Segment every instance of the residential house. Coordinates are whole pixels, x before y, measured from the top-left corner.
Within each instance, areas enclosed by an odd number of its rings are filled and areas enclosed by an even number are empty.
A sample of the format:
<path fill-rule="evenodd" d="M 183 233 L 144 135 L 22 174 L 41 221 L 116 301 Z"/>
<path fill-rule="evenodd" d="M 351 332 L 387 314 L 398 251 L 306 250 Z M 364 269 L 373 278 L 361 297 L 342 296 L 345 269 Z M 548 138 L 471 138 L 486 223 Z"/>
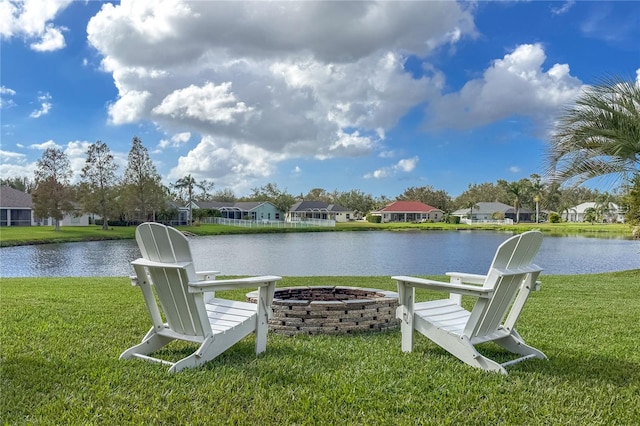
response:
<path fill-rule="evenodd" d="M 337 204 L 331 204 L 320 201 L 302 201 L 294 204 L 288 212 L 285 220 L 290 222 L 309 220 L 332 220 L 336 222 L 347 222 L 355 219 L 355 212 Z"/>
<path fill-rule="evenodd" d="M 30 226 L 33 224 L 32 213 L 33 205 L 31 195 L 7 186 L 0 186 L 0 226 Z"/>
<path fill-rule="evenodd" d="M 175 226 L 183 226 L 189 224 L 189 208 L 180 205 L 172 201 L 165 202 L 165 210 L 158 212 L 155 218 L 157 221 L 166 225 Z"/>
<path fill-rule="evenodd" d="M 572 207 L 562 213 L 562 219 L 567 222 L 584 222 L 586 213 L 589 209 L 600 210 L 602 217 L 599 219 L 606 223 L 624 223 L 624 212 L 616 203 L 609 203 L 608 207 L 604 208 L 600 204 L 593 202 L 585 202 Z"/>
<path fill-rule="evenodd" d="M 220 211 L 223 218 L 232 219 L 260 221 L 284 220 L 284 213 L 271 203 L 267 201 L 245 202 L 229 202 L 207 201 L 192 201 L 192 209 L 214 209 Z"/>
<path fill-rule="evenodd" d="M 68 226 L 87 226 L 95 224 L 95 219 L 94 215 L 83 212 L 80 204 L 73 202 L 72 203 L 74 210 L 64 214 L 59 224 L 61 227 Z M 54 226 L 56 221 L 52 217 L 47 218 L 34 218 L 34 225 L 43 226 Z"/>
<path fill-rule="evenodd" d="M 457 210 L 451 213 L 452 215 L 471 220 L 472 222 L 495 221 L 497 217 L 502 217 L 506 220 L 517 221 L 515 208 L 506 204 L 498 202 L 479 202 L 472 208 L 465 208 Z M 519 218 L 520 222 L 531 222 L 535 220 L 535 212 L 529 209 L 520 207 L 519 212 Z"/>
<path fill-rule="evenodd" d="M 7 186 L 1 186 L 0 191 L 0 226 L 53 226 L 55 222 L 52 218 L 35 218 L 33 214 L 33 203 L 31 195 Z M 83 213 L 79 205 L 74 204 L 75 210 L 64 215 L 60 222 L 60 226 L 87 226 L 94 223 L 92 215 Z"/>
<path fill-rule="evenodd" d="M 444 215 L 444 211 L 418 201 L 396 201 L 389 204 L 381 210 L 370 213 L 373 215 L 380 215 L 382 223 L 393 222 L 424 222 L 428 221 L 439 222 L 443 220 Z"/>

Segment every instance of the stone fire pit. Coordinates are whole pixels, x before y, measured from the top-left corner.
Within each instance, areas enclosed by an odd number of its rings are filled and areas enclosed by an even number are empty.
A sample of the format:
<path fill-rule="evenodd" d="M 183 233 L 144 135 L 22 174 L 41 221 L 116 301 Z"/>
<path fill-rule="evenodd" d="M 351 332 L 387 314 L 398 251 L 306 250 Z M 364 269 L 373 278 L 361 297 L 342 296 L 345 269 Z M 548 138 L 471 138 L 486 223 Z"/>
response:
<path fill-rule="evenodd" d="M 314 286 L 312 287 L 292 287 L 276 289 L 272 306 L 274 314 L 269 323 L 270 330 L 276 333 L 285 335 L 308 334 L 343 334 L 370 331 L 380 331 L 392 329 L 398 326 L 399 322 L 395 317 L 395 312 L 398 305 L 398 293 L 381 290 L 355 287 L 327 286 Z M 256 303 L 257 299 L 257 290 L 246 295 L 248 301 Z"/>

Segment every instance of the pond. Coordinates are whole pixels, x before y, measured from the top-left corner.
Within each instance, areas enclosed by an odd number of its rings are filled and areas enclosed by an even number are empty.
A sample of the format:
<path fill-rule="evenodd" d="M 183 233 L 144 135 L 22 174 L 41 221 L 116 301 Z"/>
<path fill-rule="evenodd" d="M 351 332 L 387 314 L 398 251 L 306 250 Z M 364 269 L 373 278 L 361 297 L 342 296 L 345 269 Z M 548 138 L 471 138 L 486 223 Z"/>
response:
<path fill-rule="evenodd" d="M 286 276 L 340 276 L 439 275 L 449 271 L 462 271 L 472 273 L 485 273 L 499 244 L 513 234 L 506 232 L 471 231 L 389 232 L 385 231 L 343 232 L 235 235 L 193 237 L 190 241 L 198 270 L 219 270 L 224 275 L 248 275 L 271 274 Z M 38 245 L 0 248 L 0 277 L 75 276 L 127 276 L 133 273 L 129 263 L 141 255 L 134 240 L 107 241 Z M 640 268 L 640 241 L 617 238 L 607 239 L 576 236 L 560 237 L 545 236 L 536 261 L 548 274 L 574 274 L 607 272 Z"/>

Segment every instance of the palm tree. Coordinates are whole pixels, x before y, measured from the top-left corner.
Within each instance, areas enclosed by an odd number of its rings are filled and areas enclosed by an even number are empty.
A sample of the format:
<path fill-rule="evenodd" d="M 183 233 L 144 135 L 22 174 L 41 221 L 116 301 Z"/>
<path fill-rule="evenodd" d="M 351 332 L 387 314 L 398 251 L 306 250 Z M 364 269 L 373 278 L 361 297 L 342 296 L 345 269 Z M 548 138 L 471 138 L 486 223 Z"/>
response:
<path fill-rule="evenodd" d="M 540 211 L 539 207 L 540 201 L 542 197 L 543 188 L 543 184 L 541 183 L 540 176 L 536 174 L 531 174 L 531 190 L 534 196 L 533 198 L 535 202 L 536 208 L 536 223 L 539 223 L 539 211 Z"/>
<path fill-rule="evenodd" d="M 594 207 L 596 212 L 596 217 L 599 222 L 608 221 L 611 215 L 611 209 L 614 198 L 608 192 L 605 192 L 597 194 Z"/>
<path fill-rule="evenodd" d="M 575 181 L 579 184 L 596 177 L 611 176 L 629 180 L 639 172 L 640 156 L 640 81 L 627 81 L 617 77 L 610 77 L 593 86 L 586 87 L 573 106 L 568 107 L 559 120 L 553 133 L 547 159 L 549 174 L 559 182 Z"/>
<path fill-rule="evenodd" d="M 514 197 L 514 207 L 516 214 L 516 223 L 519 223 L 520 203 L 521 198 L 523 195 L 525 189 L 521 182 L 509 182 L 506 188 L 508 193 L 512 194 Z"/>
<path fill-rule="evenodd" d="M 469 215 L 469 219 L 472 224 L 473 221 L 473 209 L 475 208 L 479 208 L 478 204 L 474 201 L 469 201 L 466 205 L 466 207 L 470 209 Z"/>
<path fill-rule="evenodd" d="M 193 219 L 192 212 L 192 203 L 194 192 L 194 190 L 196 187 L 206 191 L 206 183 L 199 183 L 194 179 L 190 173 L 184 177 L 177 180 L 173 186 L 176 189 L 181 190 L 185 190 L 187 194 L 189 209 L 189 214 L 188 223 L 191 224 Z"/>

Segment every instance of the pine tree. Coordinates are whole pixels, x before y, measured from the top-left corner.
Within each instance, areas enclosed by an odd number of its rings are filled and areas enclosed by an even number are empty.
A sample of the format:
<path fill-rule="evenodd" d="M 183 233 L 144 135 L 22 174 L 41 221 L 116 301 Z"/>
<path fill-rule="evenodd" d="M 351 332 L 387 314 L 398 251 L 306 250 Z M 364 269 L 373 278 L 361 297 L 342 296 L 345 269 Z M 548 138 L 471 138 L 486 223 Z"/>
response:
<path fill-rule="evenodd" d="M 128 163 L 124 173 L 122 185 L 122 203 L 128 220 L 133 221 L 140 221 L 155 220 L 155 213 L 163 209 L 165 202 L 165 192 L 161 182 L 161 178 L 157 171 L 155 166 L 149 156 L 148 151 L 142 144 L 141 140 L 136 136 L 133 137 L 131 150 L 128 155 Z"/>
<path fill-rule="evenodd" d="M 70 212 L 74 209 L 71 200 L 70 178 L 72 174 L 68 157 L 60 149 L 54 148 L 48 148 L 44 152 L 40 160 L 37 161 L 35 173 L 35 187 L 32 193 L 34 208 L 34 215 L 38 218 L 53 218 L 56 232 L 60 230 L 60 221 L 64 216 L 64 214 Z"/>
<path fill-rule="evenodd" d="M 102 217 L 103 221 L 102 229 L 107 231 L 109 218 L 112 218 L 116 211 L 117 183 L 116 172 L 118 168 L 114 161 L 114 158 L 106 144 L 100 141 L 98 141 L 88 147 L 85 165 L 82 169 L 80 191 L 83 207 L 86 212 L 96 214 Z"/>

